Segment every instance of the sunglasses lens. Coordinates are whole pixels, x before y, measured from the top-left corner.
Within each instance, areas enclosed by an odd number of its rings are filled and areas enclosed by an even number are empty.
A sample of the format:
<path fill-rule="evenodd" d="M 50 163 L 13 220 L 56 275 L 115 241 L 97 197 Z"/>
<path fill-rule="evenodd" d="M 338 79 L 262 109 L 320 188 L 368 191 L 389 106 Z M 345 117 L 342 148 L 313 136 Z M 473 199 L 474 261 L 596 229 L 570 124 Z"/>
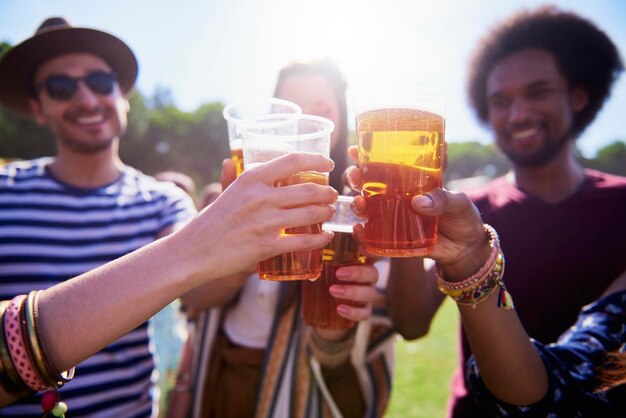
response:
<path fill-rule="evenodd" d="M 92 72 L 85 77 L 85 82 L 90 89 L 94 92 L 101 95 L 107 95 L 112 93 L 116 79 L 114 74 L 110 73 L 100 72 Z"/>
<path fill-rule="evenodd" d="M 75 93 L 77 89 L 77 81 L 71 78 L 63 76 L 55 76 L 47 79 L 44 83 L 47 93 L 51 98 L 58 100 L 69 100 Z"/>

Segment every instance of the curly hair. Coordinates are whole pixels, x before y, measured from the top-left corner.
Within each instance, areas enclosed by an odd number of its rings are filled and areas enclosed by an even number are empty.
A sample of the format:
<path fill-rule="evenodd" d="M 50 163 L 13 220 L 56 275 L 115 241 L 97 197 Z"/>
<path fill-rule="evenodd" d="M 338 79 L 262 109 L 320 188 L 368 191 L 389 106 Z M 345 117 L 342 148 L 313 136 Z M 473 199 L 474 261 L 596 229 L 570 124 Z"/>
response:
<path fill-rule="evenodd" d="M 318 74 L 324 77 L 328 82 L 336 95 L 339 113 L 339 123 L 335 128 L 337 131 L 337 142 L 332 151 L 330 156 L 335 163 L 335 169 L 330 173 L 329 184 L 341 192 L 344 183 L 343 174 L 348 165 L 347 157 L 348 137 L 346 94 L 347 84 L 341 71 L 336 61 L 327 58 L 309 62 L 294 62 L 282 68 L 279 73 L 274 92 L 274 96 L 277 97 L 283 82 L 291 75 L 310 74 Z"/>
<path fill-rule="evenodd" d="M 572 132 L 576 138 L 594 119 L 610 93 L 612 85 L 624 68 L 616 46 L 606 34 L 590 21 L 570 12 L 563 11 L 554 6 L 544 6 L 533 10 L 524 10 L 512 16 L 497 26 L 481 40 L 471 60 L 467 87 L 470 103 L 481 123 L 488 124 L 488 111 L 486 89 L 487 78 L 495 65 L 504 58 L 523 49 L 532 48 L 540 48 L 553 54 L 559 69 L 566 79 L 570 87 L 580 86 L 588 90 L 589 102 L 583 110 L 574 115 Z"/>

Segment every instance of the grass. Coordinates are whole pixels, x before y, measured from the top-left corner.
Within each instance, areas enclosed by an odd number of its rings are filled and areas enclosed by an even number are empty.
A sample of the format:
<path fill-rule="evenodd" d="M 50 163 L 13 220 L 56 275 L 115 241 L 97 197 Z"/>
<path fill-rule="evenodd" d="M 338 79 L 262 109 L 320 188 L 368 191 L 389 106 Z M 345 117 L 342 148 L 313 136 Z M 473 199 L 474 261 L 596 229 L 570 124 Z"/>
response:
<path fill-rule="evenodd" d="M 435 317 L 428 335 L 424 338 L 414 341 L 405 341 L 399 337 L 396 347 L 396 369 L 390 404 L 385 416 L 391 418 L 433 418 L 444 417 L 446 404 L 450 390 L 450 379 L 457 364 L 458 316 L 458 312 L 454 303 L 447 299 Z"/>

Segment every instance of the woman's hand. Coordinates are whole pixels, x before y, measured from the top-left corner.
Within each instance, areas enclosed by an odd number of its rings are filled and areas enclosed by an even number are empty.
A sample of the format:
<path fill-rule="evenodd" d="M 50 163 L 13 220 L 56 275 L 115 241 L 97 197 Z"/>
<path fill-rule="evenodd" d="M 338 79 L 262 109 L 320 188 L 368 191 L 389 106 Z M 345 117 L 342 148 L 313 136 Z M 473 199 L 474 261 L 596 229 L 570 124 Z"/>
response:
<path fill-rule="evenodd" d="M 200 282 L 235 274 L 258 262 L 282 253 L 294 251 L 306 251 L 323 247 L 333 238 L 332 232 L 325 231 L 318 234 L 284 234 L 283 229 L 321 223 L 331 218 L 333 211 L 331 204 L 336 200 L 337 192 L 330 187 L 311 183 L 305 183 L 282 187 L 274 187 L 276 182 L 300 171 L 328 172 L 332 170 L 334 165 L 331 160 L 319 154 L 292 153 L 280 157 L 253 169 L 247 170 L 230 184 L 213 204 L 203 210 L 198 217 L 167 239 L 173 239 L 179 242 L 181 265 L 187 265 Z"/>

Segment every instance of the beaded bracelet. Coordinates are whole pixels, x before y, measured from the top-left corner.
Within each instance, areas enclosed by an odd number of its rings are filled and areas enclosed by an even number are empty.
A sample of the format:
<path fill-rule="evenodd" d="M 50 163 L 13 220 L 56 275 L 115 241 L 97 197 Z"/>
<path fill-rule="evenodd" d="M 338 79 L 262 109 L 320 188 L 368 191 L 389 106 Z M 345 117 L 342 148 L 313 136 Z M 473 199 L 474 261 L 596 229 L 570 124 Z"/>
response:
<path fill-rule="evenodd" d="M 437 266 L 435 273 L 438 283 L 438 287 L 441 292 L 451 297 L 459 304 L 470 305 L 474 307 L 479 303 L 485 300 L 494 292 L 496 288 L 500 289 L 497 307 L 508 310 L 514 307 L 512 299 L 505 286 L 502 280 L 505 264 L 505 260 L 500 247 L 498 235 L 494 228 L 487 224 L 484 224 L 484 228 L 489 237 L 489 244 L 492 250 L 488 259 L 478 272 L 466 279 L 460 282 L 448 282 L 442 276 L 441 271 Z"/>

